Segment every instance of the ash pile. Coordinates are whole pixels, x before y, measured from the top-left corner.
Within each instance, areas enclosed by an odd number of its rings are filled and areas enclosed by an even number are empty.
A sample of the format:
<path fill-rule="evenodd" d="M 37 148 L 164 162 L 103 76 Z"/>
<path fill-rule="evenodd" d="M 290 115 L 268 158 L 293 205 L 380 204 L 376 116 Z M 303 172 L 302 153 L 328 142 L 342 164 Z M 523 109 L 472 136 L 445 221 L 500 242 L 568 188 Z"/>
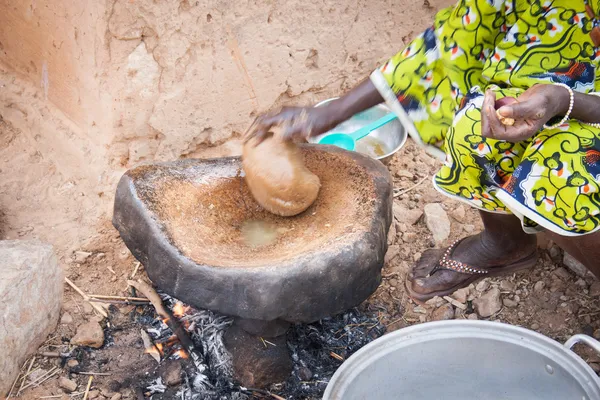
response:
<path fill-rule="evenodd" d="M 293 325 L 287 333 L 287 344 L 294 363 L 292 375 L 284 382 L 265 389 L 245 388 L 234 382 L 231 359 L 225 347 L 223 337 L 226 330 L 233 322 L 231 318 L 219 315 L 207 310 L 199 310 L 185 305 L 170 296 L 160 293 L 163 302 L 177 320 L 192 342 L 187 346 L 181 340 L 181 332 L 174 334 L 172 327 L 154 313 L 140 316 L 139 320 L 150 338 L 146 343 L 146 351 L 165 364 L 179 358 L 183 370 L 181 382 L 176 385 L 171 382 L 163 382 L 162 378 L 147 378 L 145 395 L 157 400 L 168 399 L 205 400 L 297 399 L 320 399 L 330 379 L 342 362 L 362 347 L 385 333 L 385 327 L 381 322 L 380 311 L 369 305 L 353 309 L 339 315 L 310 324 Z"/>

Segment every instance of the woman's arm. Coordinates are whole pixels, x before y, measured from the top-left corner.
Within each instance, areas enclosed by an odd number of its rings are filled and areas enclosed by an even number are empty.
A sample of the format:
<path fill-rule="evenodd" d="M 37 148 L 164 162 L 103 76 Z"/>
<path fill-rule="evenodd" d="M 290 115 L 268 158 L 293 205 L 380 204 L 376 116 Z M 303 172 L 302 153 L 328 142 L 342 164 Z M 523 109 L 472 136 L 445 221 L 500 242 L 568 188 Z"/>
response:
<path fill-rule="evenodd" d="M 329 130 L 358 113 L 383 102 L 383 99 L 369 78 L 367 79 L 343 96 L 321 107 L 285 107 L 276 112 L 264 114 L 256 119 L 245 135 L 245 141 L 255 136 L 260 140 L 264 139 L 272 127 L 277 125 L 283 128 L 282 135 L 285 139 L 306 138 L 319 135 Z"/>

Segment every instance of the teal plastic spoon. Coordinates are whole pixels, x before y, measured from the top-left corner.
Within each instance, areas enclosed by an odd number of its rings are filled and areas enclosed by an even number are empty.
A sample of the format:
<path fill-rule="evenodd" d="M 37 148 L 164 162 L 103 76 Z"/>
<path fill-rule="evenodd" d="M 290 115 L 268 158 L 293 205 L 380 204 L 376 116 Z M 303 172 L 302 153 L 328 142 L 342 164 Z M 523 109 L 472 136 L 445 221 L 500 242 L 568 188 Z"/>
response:
<path fill-rule="evenodd" d="M 349 151 L 355 151 L 356 142 L 368 135 L 372 131 L 381 127 L 396 118 L 395 113 L 389 113 L 383 117 L 369 124 L 350 134 L 340 133 L 335 133 L 329 134 L 319 140 L 319 144 L 332 145 L 342 148 Z"/>

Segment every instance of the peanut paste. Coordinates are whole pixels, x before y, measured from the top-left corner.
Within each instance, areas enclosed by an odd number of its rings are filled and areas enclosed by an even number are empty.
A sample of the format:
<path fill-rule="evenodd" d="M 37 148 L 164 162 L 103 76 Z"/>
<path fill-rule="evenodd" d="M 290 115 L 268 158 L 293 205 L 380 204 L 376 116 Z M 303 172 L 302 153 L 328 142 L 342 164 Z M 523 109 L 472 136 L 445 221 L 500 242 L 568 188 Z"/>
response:
<path fill-rule="evenodd" d="M 293 142 L 280 140 L 276 135 L 271 135 L 260 143 L 256 145 L 256 139 L 252 138 L 244 145 L 242 163 L 245 174 L 246 182 L 256 202 L 269 212 L 282 216 L 294 216 L 306 210 L 317 198 L 320 188 L 320 178 L 305 167 L 301 151 Z"/>

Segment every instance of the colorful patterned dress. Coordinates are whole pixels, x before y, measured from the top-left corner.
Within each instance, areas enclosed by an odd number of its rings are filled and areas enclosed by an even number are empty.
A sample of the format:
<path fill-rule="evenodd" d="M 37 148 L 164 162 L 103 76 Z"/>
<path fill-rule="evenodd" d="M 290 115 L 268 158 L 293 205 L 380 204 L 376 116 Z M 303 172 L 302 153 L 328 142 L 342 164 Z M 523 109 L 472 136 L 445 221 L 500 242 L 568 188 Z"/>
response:
<path fill-rule="evenodd" d="M 518 97 L 526 89 L 537 83 L 563 83 L 582 93 L 600 92 L 600 49 L 593 46 L 589 33 L 596 22 L 586 15 L 584 0 L 462 0 L 456 6 L 439 12 L 433 25 L 371 75 L 371 79 L 390 107 L 403 122 L 412 138 L 425 146 L 430 153 L 442 156 L 446 163 L 434 178 L 434 184 L 440 192 L 467 202 L 471 205 L 485 211 L 516 214 L 522 221 L 525 231 L 532 233 L 544 228 L 565 236 L 572 236 L 594 232 L 600 228 L 600 130 L 572 119 L 556 129 L 544 129 L 527 141 L 513 143 L 481 137 L 481 110 L 484 91 L 489 88 L 496 92 L 498 98 L 506 96 Z M 590 4 L 598 16 L 600 0 L 592 0 Z"/>

